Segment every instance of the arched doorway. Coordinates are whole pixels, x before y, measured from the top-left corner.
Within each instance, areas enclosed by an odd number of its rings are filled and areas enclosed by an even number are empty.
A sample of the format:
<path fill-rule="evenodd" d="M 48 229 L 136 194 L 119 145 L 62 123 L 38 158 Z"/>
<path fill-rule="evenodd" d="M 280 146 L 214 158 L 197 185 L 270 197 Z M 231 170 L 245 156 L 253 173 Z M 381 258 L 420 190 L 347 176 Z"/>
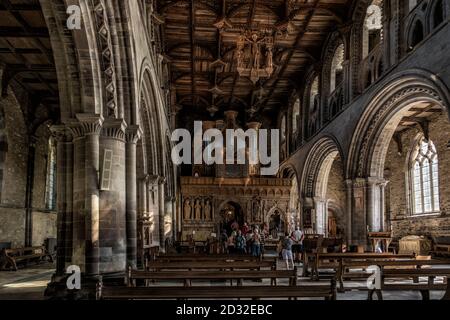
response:
<path fill-rule="evenodd" d="M 244 213 L 241 206 L 237 203 L 233 201 L 229 201 L 224 204 L 221 208 L 219 212 L 220 221 L 219 224 L 219 231 L 225 230 L 230 237 L 233 230 L 240 229 L 244 225 L 245 219 Z"/>

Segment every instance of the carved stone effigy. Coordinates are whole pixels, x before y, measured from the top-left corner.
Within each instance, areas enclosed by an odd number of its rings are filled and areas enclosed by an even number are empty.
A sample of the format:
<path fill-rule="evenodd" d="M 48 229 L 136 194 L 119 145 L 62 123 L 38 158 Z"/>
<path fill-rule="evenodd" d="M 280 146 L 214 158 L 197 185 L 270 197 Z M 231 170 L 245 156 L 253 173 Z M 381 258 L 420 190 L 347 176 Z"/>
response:
<path fill-rule="evenodd" d="M 190 201 L 189 197 L 185 202 L 184 207 L 184 219 L 186 220 L 190 220 L 191 218 L 191 214 L 192 210 L 190 202 Z"/>
<path fill-rule="evenodd" d="M 196 221 L 200 221 L 202 220 L 201 211 L 202 205 L 201 207 L 200 201 L 198 198 L 195 203 L 194 209 L 195 211 L 195 219 Z"/>

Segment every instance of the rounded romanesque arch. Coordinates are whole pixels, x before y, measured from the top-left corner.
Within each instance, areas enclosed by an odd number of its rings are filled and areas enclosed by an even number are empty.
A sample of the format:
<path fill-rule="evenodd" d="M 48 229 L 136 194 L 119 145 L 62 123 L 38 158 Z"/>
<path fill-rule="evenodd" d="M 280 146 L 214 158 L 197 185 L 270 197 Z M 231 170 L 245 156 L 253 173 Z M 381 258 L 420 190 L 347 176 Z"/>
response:
<path fill-rule="evenodd" d="M 350 60 L 351 66 L 350 70 L 351 76 L 351 91 L 354 97 L 362 92 L 365 86 L 361 86 L 361 82 L 360 78 L 361 74 L 360 68 L 364 58 L 363 52 L 364 40 L 364 28 L 365 20 L 367 16 L 367 10 L 374 0 L 359 0 L 354 2 L 353 7 L 351 11 L 351 16 L 353 23 L 350 38 L 350 49 L 351 47 L 350 56 Z"/>
<path fill-rule="evenodd" d="M 352 178 L 379 177 L 383 175 L 383 165 L 386 152 L 395 130 L 403 116 L 405 111 L 409 110 L 413 104 L 424 102 L 429 102 L 437 104 L 441 106 L 448 111 L 450 104 L 450 94 L 448 88 L 438 77 L 423 70 L 412 70 L 394 75 L 387 84 L 370 99 L 371 103 L 367 106 L 366 111 L 362 116 L 353 136 L 349 154 L 349 158 L 346 175 Z"/>
<path fill-rule="evenodd" d="M 304 167 L 300 190 L 302 191 L 303 200 L 304 204 L 303 209 L 303 225 L 307 228 L 312 228 L 319 234 L 327 234 L 328 204 L 330 195 L 329 188 L 329 180 L 332 167 L 335 173 L 333 183 L 339 185 L 339 192 L 343 194 L 343 165 L 344 159 L 343 154 L 339 145 L 333 137 L 323 137 L 311 148 Z M 336 198 L 343 198 L 340 196 L 332 195 Z M 344 216 L 342 219 L 347 220 Z"/>
<path fill-rule="evenodd" d="M 344 94 L 342 88 L 339 87 L 340 84 L 336 76 L 336 68 L 338 64 L 342 67 L 348 48 L 346 47 L 344 39 L 338 30 L 330 35 L 327 41 L 327 44 L 323 53 L 322 60 L 324 63 L 322 70 L 322 75 L 321 79 L 322 83 L 322 106 L 322 119 L 326 121 L 330 120 L 334 115 L 340 111 L 344 103 Z M 339 57 L 335 57 L 338 55 L 342 55 Z M 344 79 L 341 76 L 341 81 Z"/>
<path fill-rule="evenodd" d="M 353 190 L 354 200 L 357 205 L 354 206 L 352 215 L 362 223 L 359 227 L 361 233 L 368 226 L 370 231 L 383 231 L 390 222 L 385 203 L 385 189 L 388 182 L 386 179 L 385 164 L 388 151 L 395 133 L 402 120 L 408 116 L 413 108 L 419 108 L 423 106 L 438 106 L 447 111 L 447 118 L 450 99 L 449 90 L 438 77 L 422 70 L 413 70 L 394 75 L 388 80 L 386 85 L 373 96 L 355 131 L 352 140 L 347 168 L 347 175 L 353 182 Z M 427 131 L 426 127 L 422 127 L 422 131 Z M 357 237 L 361 237 L 362 233 Z"/>

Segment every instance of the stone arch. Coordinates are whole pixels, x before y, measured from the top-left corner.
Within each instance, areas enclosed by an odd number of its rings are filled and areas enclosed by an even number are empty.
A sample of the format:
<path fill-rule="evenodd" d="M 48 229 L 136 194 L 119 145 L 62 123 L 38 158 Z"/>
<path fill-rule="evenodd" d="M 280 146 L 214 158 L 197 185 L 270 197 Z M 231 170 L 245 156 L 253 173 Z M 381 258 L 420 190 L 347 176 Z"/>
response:
<path fill-rule="evenodd" d="M 429 30 L 431 31 L 437 28 L 446 19 L 447 15 L 447 2 L 443 0 L 434 0 L 429 9 L 428 20 L 429 18 Z"/>
<path fill-rule="evenodd" d="M 435 75 L 423 70 L 412 70 L 407 72 L 403 72 L 395 75 L 390 78 L 385 86 L 369 99 L 370 103 L 367 107 L 365 112 L 362 116 L 353 136 L 346 171 L 346 176 L 354 178 L 373 177 L 382 177 L 384 160 L 390 141 L 396 128 L 402 117 L 402 113 L 410 108 L 412 104 L 420 102 L 429 102 L 437 104 L 447 110 L 447 117 L 450 104 L 450 94 L 448 89 L 444 83 Z"/>
<path fill-rule="evenodd" d="M 305 163 L 300 189 L 304 198 L 304 202 L 310 204 L 311 208 L 304 207 L 304 215 L 311 214 L 310 218 L 304 216 L 303 219 L 307 220 L 311 219 L 313 226 L 318 234 L 326 234 L 328 214 L 327 209 L 327 194 L 328 180 L 333 164 L 338 157 L 344 162 L 343 152 L 336 140 L 332 137 L 324 137 L 317 142 L 311 149 Z M 315 212 L 307 212 L 313 208 Z"/>
<path fill-rule="evenodd" d="M 408 46 L 408 50 L 412 50 L 424 39 L 425 35 L 425 24 L 423 20 L 418 17 L 416 17 L 411 23 L 407 29 L 408 34 L 407 36 Z"/>
<path fill-rule="evenodd" d="M 148 68 L 144 68 L 141 79 L 140 92 L 140 118 L 138 123 L 142 125 L 144 141 L 146 142 L 148 169 L 151 174 L 163 176 L 165 172 L 164 163 L 166 159 L 163 157 L 165 147 L 163 142 L 165 141 L 162 120 L 162 113 L 159 107 L 163 103 L 159 103 L 155 92 L 155 88 L 151 73 Z"/>
<path fill-rule="evenodd" d="M 337 52 L 342 46 L 343 50 L 342 63 L 345 59 L 347 49 L 345 46 L 345 42 L 340 32 L 336 31 L 330 35 L 327 41 L 326 48 L 323 53 L 322 60 L 324 63 L 322 71 L 322 80 L 321 78 L 322 87 L 321 94 L 322 92 L 322 97 L 326 97 L 322 101 L 322 118 L 326 121 L 330 120 L 332 116 L 332 108 L 330 108 L 330 103 L 332 103 L 331 95 L 333 94 L 333 98 L 337 87 L 336 78 L 337 77 L 332 75 L 333 67 L 336 67 L 335 58 Z M 336 103 L 339 102 L 339 106 L 336 106 L 339 110 L 343 103 L 343 92 L 342 90 L 337 94 L 342 96 L 342 98 L 338 97 Z"/>
<path fill-rule="evenodd" d="M 298 177 L 299 177 L 296 168 L 290 164 L 286 165 L 282 166 L 279 172 L 279 178 L 287 179 L 291 179 L 291 189 L 289 193 L 289 213 L 293 219 L 296 225 L 301 225 L 301 210 L 300 191 L 299 187 L 300 185 Z"/>
<path fill-rule="evenodd" d="M 360 68 L 363 61 L 363 47 L 364 25 L 367 13 L 367 10 L 374 0 L 358 0 L 353 3 L 353 7 L 351 11 L 351 20 L 354 22 L 350 37 L 350 60 L 351 68 L 350 72 L 351 76 L 351 91 L 355 97 L 364 91 L 360 85 Z"/>
<path fill-rule="evenodd" d="M 304 131 L 304 135 L 307 139 L 314 135 L 317 130 L 318 130 L 320 118 L 320 102 L 321 98 L 320 83 L 320 72 L 314 69 L 309 72 L 305 82 L 306 84 L 303 94 L 303 112 L 304 118 L 303 123 Z"/>
<path fill-rule="evenodd" d="M 347 167 L 347 176 L 360 182 L 359 189 L 363 186 L 366 190 L 367 204 L 363 210 L 367 218 L 367 224 L 372 231 L 379 231 L 385 228 L 384 197 L 383 193 L 385 184 L 384 173 L 386 157 L 390 143 L 399 124 L 402 119 L 415 104 L 425 103 L 437 105 L 448 111 L 450 96 L 448 89 L 438 77 L 422 70 L 412 70 L 407 72 L 403 72 L 393 76 L 388 80 L 386 85 L 372 97 L 356 129 L 352 140 Z"/>

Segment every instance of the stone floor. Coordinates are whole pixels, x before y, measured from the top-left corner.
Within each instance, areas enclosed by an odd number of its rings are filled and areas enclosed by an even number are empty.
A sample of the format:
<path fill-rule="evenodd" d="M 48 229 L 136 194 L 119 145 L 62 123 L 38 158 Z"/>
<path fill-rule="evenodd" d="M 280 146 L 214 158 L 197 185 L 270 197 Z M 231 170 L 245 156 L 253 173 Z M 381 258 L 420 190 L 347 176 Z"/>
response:
<path fill-rule="evenodd" d="M 44 292 L 48 284 L 55 269 L 54 265 L 48 263 L 21 269 L 17 272 L 13 271 L 0 271 L 0 300 L 44 300 Z"/>
<path fill-rule="evenodd" d="M 41 300 L 45 299 L 44 294 L 45 289 L 54 271 L 54 266 L 51 264 L 41 264 L 43 265 L 34 266 L 14 272 L 0 272 L 0 300 Z M 384 292 L 382 297 L 386 300 L 421 300 L 421 296 L 419 292 L 412 292 L 403 291 L 399 292 Z M 338 293 L 337 300 L 367 300 L 367 292 L 363 290 L 353 290 L 342 293 Z M 366 282 L 362 281 L 347 281 L 344 287 L 351 288 L 364 288 Z M 199 282 L 195 285 L 208 286 L 223 286 L 224 282 Z M 443 296 L 444 292 L 431 292 L 431 299 L 439 299 Z M 311 283 L 309 279 L 299 277 L 298 283 L 305 285 Z M 278 269 L 285 269 L 284 263 L 278 263 Z M 268 280 L 257 285 L 271 285 Z M 287 284 L 287 280 L 283 281 L 279 281 L 279 285 Z M 252 281 L 246 281 L 243 285 L 252 285 Z M 170 283 L 170 285 L 182 285 L 179 283 Z"/>

